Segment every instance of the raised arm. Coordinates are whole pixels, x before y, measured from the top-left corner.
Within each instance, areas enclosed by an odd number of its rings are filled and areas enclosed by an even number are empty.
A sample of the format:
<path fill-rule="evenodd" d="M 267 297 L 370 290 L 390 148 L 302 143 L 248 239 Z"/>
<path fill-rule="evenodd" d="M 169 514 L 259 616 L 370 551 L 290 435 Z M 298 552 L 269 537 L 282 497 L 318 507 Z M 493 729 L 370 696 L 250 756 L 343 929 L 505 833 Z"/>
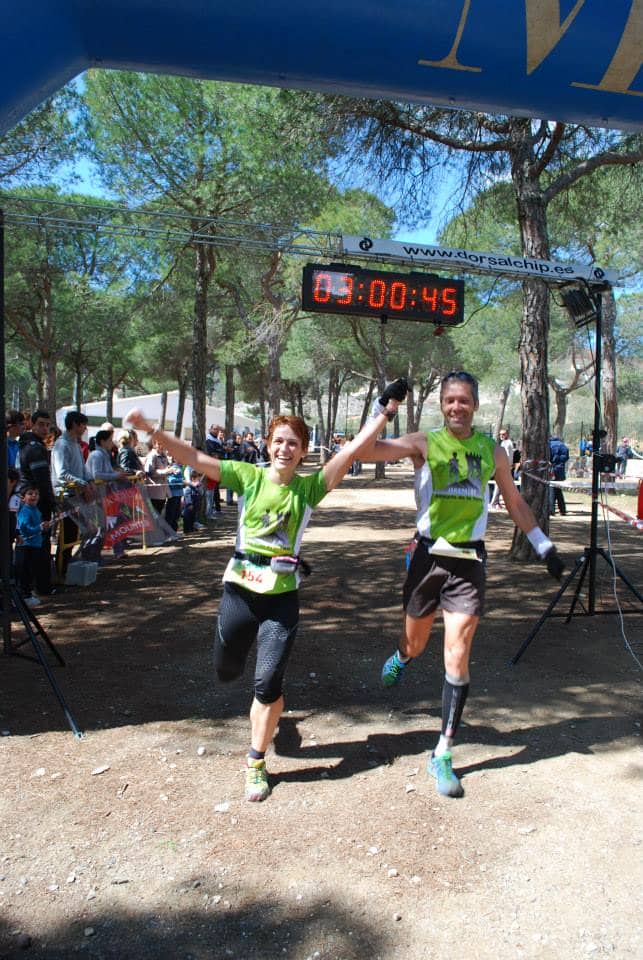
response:
<path fill-rule="evenodd" d="M 324 475 L 327 491 L 334 489 L 341 481 L 355 459 L 363 459 L 362 455 L 364 451 L 371 447 L 387 422 L 395 416 L 400 402 L 405 399 L 408 388 L 407 382 L 400 378 L 386 387 L 382 395 L 375 404 L 375 416 L 369 420 L 351 442 L 344 445 L 341 449 L 324 467 Z"/>
<path fill-rule="evenodd" d="M 130 422 L 135 429 L 152 435 L 152 439 L 158 440 L 177 462 L 194 468 L 216 481 L 220 481 L 220 461 L 198 450 L 183 440 L 168 432 L 155 429 L 146 419 L 141 410 L 134 408 L 124 417 L 124 422 Z"/>
<path fill-rule="evenodd" d="M 405 458 L 411 458 L 414 468 L 421 467 L 426 460 L 427 450 L 427 444 L 426 435 L 420 431 L 403 435 L 397 438 L 378 440 L 363 452 L 361 459 L 366 462 L 396 461 Z"/>

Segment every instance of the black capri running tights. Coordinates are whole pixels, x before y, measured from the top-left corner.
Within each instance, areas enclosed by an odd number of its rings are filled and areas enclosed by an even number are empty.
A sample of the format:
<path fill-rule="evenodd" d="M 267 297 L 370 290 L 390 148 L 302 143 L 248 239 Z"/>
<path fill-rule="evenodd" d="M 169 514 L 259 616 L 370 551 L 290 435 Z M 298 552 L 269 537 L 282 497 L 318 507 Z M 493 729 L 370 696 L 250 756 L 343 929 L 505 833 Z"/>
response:
<path fill-rule="evenodd" d="M 243 673 L 247 657 L 253 642 L 257 640 L 257 656 L 254 685 L 254 695 L 259 702 L 269 704 L 278 700 L 282 693 L 283 679 L 287 662 L 295 639 L 299 616 L 298 591 L 292 591 L 278 596 L 258 594 L 225 582 L 223 598 L 220 605 L 214 649 L 214 663 L 220 680 L 224 682 L 235 680 Z"/>

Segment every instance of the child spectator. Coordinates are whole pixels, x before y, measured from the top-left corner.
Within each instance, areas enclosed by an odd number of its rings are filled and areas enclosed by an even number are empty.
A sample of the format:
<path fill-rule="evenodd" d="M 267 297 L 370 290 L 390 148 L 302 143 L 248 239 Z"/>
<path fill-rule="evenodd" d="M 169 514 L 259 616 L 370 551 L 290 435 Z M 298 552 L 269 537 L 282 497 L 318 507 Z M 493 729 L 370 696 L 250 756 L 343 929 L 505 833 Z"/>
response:
<path fill-rule="evenodd" d="M 201 475 L 191 469 L 189 481 L 188 479 L 183 488 L 183 529 L 184 533 L 191 533 L 196 529 L 201 529 L 201 524 L 197 525 L 197 518 L 199 513 L 201 498 Z"/>
<path fill-rule="evenodd" d="M 34 582 L 38 590 L 42 590 L 43 579 L 42 560 L 43 530 L 49 529 L 50 521 L 43 521 L 41 512 L 38 508 L 39 494 L 38 486 L 29 485 L 23 488 L 21 496 L 22 503 L 17 516 L 16 572 L 25 602 L 28 606 L 39 606 L 40 600 L 31 594 Z"/>
<path fill-rule="evenodd" d="M 183 467 L 179 464 L 170 456 L 168 456 L 170 471 L 167 475 L 167 479 L 169 495 L 165 505 L 165 520 L 175 533 L 178 529 L 178 522 L 181 515 L 183 490 Z"/>

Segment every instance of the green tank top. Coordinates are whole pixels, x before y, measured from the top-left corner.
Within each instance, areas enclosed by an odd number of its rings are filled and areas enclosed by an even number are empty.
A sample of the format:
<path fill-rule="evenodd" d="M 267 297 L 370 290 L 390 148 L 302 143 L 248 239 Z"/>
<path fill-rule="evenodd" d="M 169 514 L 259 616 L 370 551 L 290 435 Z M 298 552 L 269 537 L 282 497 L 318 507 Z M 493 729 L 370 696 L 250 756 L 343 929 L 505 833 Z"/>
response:
<path fill-rule="evenodd" d="M 268 470 L 240 461 L 221 461 L 221 486 L 229 488 L 238 494 L 239 519 L 235 547 L 236 551 L 270 557 L 284 554 L 294 556 L 299 555 L 303 535 L 314 509 L 327 493 L 323 469 L 304 477 L 295 475 L 287 486 L 277 485 L 270 480 Z M 300 575 L 274 573 L 269 566 L 255 564 L 249 560 L 232 557 L 223 576 L 224 582 L 232 582 L 254 592 L 268 594 L 281 594 L 297 589 Z"/>
<path fill-rule="evenodd" d="M 494 439 L 474 430 L 469 438 L 461 441 L 444 428 L 427 433 L 427 462 L 415 473 L 415 491 L 417 510 L 417 527 L 420 534 L 432 540 L 442 536 L 452 544 L 483 539 L 487 524 L 488 502 L 488 483 L 495 471 L 494 451 L 496 445 Z"/>

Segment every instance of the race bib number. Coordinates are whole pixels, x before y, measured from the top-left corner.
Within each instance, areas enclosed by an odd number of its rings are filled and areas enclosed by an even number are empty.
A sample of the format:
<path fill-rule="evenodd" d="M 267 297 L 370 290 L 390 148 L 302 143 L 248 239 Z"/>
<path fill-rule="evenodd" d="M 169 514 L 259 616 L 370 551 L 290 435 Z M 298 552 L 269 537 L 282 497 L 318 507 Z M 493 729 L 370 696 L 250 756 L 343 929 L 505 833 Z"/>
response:
<path fill-rule="evenodd" d="M 271 570 L 270 566 L 258 565 L 246 559 L 240 559 L 233 557 L 229 562 L 224 575 L 224 581 L 236 583 L 241 586 L 256 593 L 270 593 L 275 592 L 279 575 Z"/>

